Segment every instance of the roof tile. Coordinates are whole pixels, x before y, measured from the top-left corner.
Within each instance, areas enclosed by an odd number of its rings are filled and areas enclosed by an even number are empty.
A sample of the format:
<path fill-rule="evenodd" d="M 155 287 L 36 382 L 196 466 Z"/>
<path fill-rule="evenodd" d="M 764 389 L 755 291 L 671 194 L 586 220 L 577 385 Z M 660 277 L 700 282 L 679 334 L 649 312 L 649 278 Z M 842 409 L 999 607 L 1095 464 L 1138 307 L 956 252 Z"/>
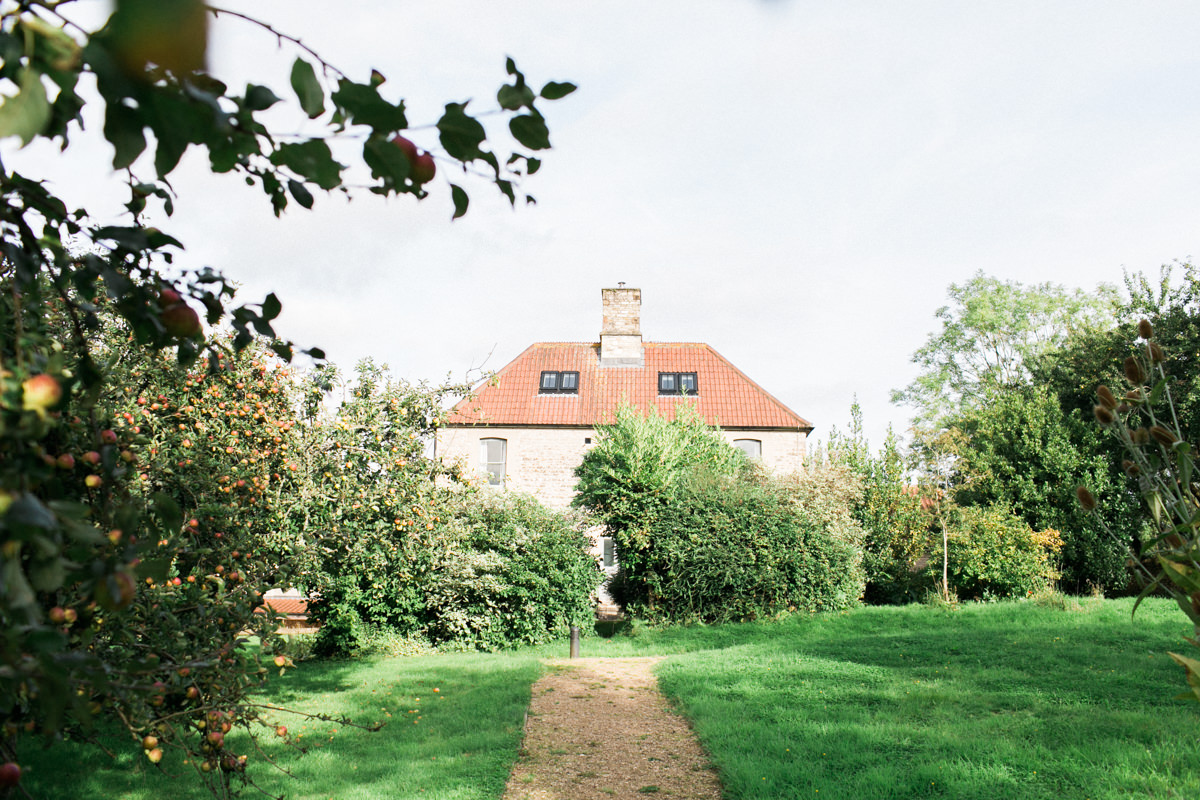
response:
<path fill-rule="evenodd" d="M 644 367 L 600 366 L 598 343 L 535 343 L 497 373 L 493 381 L 480 387 L 475 396 L 456 405 L 447 419 L 446 425 L 528 426 L 533 425 L 590 427 L 613 422 L 613 412 L 622 402 L 646 410 L 654 405 L 666 418 L 673 418 L 679 405 L 694 405 L 708 424 L 728 428 L 772 428 L 810 431 L 813 426 L 763 389 L 708 345 L 697 343 L 644 343 Z M 697 372 L 698 392 L 693 396 L 659 396 L 657 390 L 659 372 Z M 579 394 L 538 394 L 542 371 L 579 371 Z"/>

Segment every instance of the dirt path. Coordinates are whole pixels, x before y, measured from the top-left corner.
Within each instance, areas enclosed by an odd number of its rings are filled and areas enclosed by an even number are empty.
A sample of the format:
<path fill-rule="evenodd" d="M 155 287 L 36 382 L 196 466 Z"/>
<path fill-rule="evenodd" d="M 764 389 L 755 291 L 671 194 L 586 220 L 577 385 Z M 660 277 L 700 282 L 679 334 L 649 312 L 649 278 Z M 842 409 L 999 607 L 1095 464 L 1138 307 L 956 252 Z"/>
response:
<path fill-rule="evenodd" d="M 504 800 L 642 800 L 649 796 L 719 800 L 721 794 L 717 777 L 686 722 L 672 712 L 659 691 L 652 670 L 660 658 L 587 658 L 550 661 L 550 672 L 534 684 L 522 753 L 508 782 Z"/>

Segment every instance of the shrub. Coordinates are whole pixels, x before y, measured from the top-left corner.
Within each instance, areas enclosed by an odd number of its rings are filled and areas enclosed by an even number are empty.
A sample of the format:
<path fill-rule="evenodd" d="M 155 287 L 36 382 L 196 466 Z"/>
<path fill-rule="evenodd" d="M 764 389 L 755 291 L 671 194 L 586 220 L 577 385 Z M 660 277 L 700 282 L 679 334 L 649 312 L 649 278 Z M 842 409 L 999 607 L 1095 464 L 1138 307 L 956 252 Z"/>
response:
<path fill-rule="evenodd" d="M 1053 566 L 1053 558 L 1062 547 L 1062 540 L 1056 530 L 1036 532 L 1019 517 L 1003 506 L 994 505 L 985 507 L 960 507 L 953 510 L 948 521 L 950 588 L 963 598 L 994 599 L 1013 596 L 1023 596 L 1032 591 L 1043 589 L 1059 577 Z"/>
<path fill-rule="evenodd" d="M 421 649 L 430 645 L 444 648 L 494 650 L 519 644 L 538 644 L 566 635 L 570 625 L 578 625 L 593 616 L 592 596 L 602 577 L 588 549 L 590 544 L 572 516 L 548 510 L 528 496 L 466 491 L 444 495 L 431 527 L 410 534 L 384 530 L 363 532 L 354 545 L 325 566 L 337 575 L 321 587 L 321 598 L 315 606 L 323 624 L 317 638 L 318 653 L 346 655 L 378 650 Z"/>
<path fill-rule="evenodd" d="M 804 493 L 769 478 L 695 415 L 684 413 L 672 421 L 626 408 L 618 411 L 616 423 L 601 430 L 597 446 L 590 451 L 576 474 L 580 477 L 578 502 L 598 515 L 615 541 L 621 570 L 609 590 L 628 612 L 657 622 L 718 621 L 763 617 L 794 609 L 819 610 L 845 607 L 857 601 L 862 593 L 861 532 L 833 492 L 806 485 Z"/>

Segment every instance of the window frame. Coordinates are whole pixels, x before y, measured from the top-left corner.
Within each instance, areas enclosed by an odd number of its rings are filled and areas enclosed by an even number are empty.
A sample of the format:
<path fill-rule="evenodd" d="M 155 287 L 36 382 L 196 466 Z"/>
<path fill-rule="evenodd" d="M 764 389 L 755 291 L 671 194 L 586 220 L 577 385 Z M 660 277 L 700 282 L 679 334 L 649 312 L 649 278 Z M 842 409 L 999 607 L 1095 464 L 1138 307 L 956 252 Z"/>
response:
<path fill-rule="evenodd" d="M 658 396 L 698 396 L 699 392 L 698 385 L 698 373 L 694 371 L 685 372 L 658 372 Z M 684 383 L 690 380 L 692 389 L 684 389 Z M 675 388 L 664 388 L 664 383 L 669 381 Z"/>
<path fill-rule="evenodd" d="M 748 437 L 737 438 L 732 440 L 732 444 L 740 449 L 746 454 L 748 458 L 760 461 L 762 460 L 762 440 Z M 738 443 L 752 442 L 757 445 L 757 454 L 752 454 Z"/>
<path fill-rule="evenodd" d="M 540 373 L 538 394 L 560 394 L 577 395 L 579 391 L 579 372 L 575 370 L 544 370 Z M 569 375 L 574 385 L 570 387 L 563 386 Z M 547 376 L 553 376 L 553 386 L 547 387 Z"/>
<path fill-rule="evenodd" d="M 507 439 L 496 437 L 480 437 L 480 455 L 479 464 L 481 473 L 487 477 L 487 485 L 500 488 L 504 488 L 507 478 Z M 501 446 L 501 460 L 497 462 L 489 459 L 488 444 L 492 442 L 499 442 Z M 493 471 L 492 466 L 499 464 L 499 472 Z"/>

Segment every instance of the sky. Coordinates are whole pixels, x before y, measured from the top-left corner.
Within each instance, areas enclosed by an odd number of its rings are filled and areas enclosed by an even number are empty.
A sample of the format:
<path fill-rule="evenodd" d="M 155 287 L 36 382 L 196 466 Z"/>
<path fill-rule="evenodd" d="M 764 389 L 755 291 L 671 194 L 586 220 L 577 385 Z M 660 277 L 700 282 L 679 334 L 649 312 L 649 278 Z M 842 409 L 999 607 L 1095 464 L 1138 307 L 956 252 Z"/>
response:
<path fill-rule="evenodd" d="M 1120 283 L 1125 270 L 1149 272 L 1200 251 L 1200 5 L 1193 2 L 1036 2 L 724 0 L 565 2 L 225 0 L 222 5 L 268 20 L 359 80 L 378 68 L 392 99 L 405 98 L 417 144 L 436 149 L 435 123 L 445 102 L 470 100 L 474 111 L 492 109 L 510 55 L 533 84 L 569 79 L 579 91 L 544 107 L 554 147 L 522 188 L 539 202 L 514 209 L 487 184 L 466 182 L 473 200 L 467 217 L 453 222 L 444 161 L 427 199 L 319 196 L 313 212 L 295 208 L 276 220 L 264 196 L 234 177 L 209 175 L 203 153 L 190 154 L 173 177 L 177 212 L 153 222 L 185 243 L 181 265 L 215 267 L 243 285 L 239 297 L 250 302 L 273 290 L 285 304 L 278 329 L 302 346 L 319 346 L 343 369 L 370 355 L 404 379 L 439 381 L 501 368 L 534 341 L 598 341 L 601 289 L 622 283 L 643 291 L 642 330 L 646 341 L 705 341 L 815 427 L 815 438 L 846 427 L 854 398 L 862 405 L 866 434 L 877 447 L 889 425 L 904 433 L 913 413 L 888 401 L 917 374 L 910 356 L 933 332 L 948 287 L 982 271 L 1006 280 L 1094 288 L 1099 282 Z M 0 146 L 6 167 L 47 176 L 57 191 L 94 209 L 116 209 L 123 193 L 108 171 L 112 151 L 80 134 L 65 153 L 43 147 Z M 211 29 L 210 68 L 232 86 L 251 78 L 290 99 L 287 77 L 295 53 L 252 24 L 225 17 Z M 80 0 L 80 15 L 102 19 L 108 3 Z"/>

